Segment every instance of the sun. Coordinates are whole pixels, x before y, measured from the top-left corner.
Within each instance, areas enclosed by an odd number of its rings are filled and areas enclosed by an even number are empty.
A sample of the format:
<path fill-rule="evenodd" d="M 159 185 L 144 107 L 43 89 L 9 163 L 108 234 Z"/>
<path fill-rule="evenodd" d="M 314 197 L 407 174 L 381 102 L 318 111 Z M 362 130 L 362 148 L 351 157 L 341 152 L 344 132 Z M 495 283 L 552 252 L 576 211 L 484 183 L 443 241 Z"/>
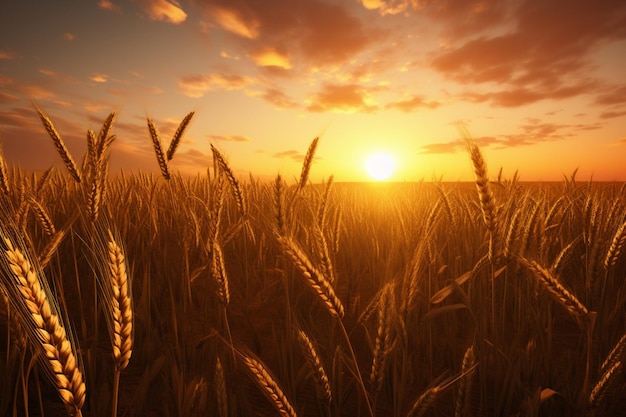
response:
<path fill-rule="evenodd" d="M 390 155 L 386 153 L 382 153 L 374 153 L 368 156 L 365 162 L 366 169 L 371 178 L 377 181 L 382 181 L 388 179 L 392 175 L 395 168 L 395 162 L 394 158 Z"/>

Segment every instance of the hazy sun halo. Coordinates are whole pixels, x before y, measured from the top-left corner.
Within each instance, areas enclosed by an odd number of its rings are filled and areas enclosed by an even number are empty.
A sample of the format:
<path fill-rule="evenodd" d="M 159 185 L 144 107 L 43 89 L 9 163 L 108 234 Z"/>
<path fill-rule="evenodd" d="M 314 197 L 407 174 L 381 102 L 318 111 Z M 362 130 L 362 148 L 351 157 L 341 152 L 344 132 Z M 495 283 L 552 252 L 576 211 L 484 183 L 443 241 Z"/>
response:
<path fill-rule="evenodd" d="M 395 167 L 395 163 L 394 159 L 391 155 L 384 153 L 375 153 L 368 156 L 365 162 L 365 165 L 368 173 L 372 179 L 379 181 L 385 180 L 389 178 L 393 172 Z"/>

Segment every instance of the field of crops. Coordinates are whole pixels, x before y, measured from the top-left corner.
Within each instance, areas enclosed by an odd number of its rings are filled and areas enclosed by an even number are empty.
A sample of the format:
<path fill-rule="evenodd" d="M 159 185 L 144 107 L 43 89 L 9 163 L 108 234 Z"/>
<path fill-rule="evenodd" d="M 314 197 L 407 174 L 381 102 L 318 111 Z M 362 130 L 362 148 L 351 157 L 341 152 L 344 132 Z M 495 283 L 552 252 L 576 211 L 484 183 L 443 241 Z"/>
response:
<path fill-rule="evenodd" d="M 48 118 L 40 115 L 63 160 L 64 168 L 32 174 L 0 162 L 1 225 L 0 230 L 0 415 L 167 416 L 543 416 L 616 415 L 626 407 L 626 381 L 623 364 L 626 342 L 626 256 L 622 253 L 626 234 L 626 188 L 623 184 L 577 183 L 575 173 L 556 184 L 523 184 L 513 179 L 489 178 L 480 149 L 468 138 L 468 169 L 475 168 L 476 183 L 333 184 L 332 177 L 318 185 L 309 182 L 317 141 L 311 143 L 299 180 L 280 178 L 268 183 L 235 177 L 225 156 L 213 147 L 213 163 L 204 175 L 185 179 L 168 168 L 177 140 L 164 152 L 156 131 L 150 128 L 161 174 L 107 175 L 113 115 L 98 133 L 90 132 L 83 164 L 75 163 Z"/>

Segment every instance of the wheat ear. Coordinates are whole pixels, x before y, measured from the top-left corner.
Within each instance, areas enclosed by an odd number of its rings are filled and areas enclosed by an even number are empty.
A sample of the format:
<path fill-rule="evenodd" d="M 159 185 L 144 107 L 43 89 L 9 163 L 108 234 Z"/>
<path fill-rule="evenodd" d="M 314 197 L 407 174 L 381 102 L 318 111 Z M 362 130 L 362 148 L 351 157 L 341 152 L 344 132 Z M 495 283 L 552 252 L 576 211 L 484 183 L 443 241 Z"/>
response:
<path fill-rule="evenodd" d="M 176 131 L 171 141 L 166 155 L 168 161 L 172 160 L 176 150 L 182 138 L 184 132 L 188 126 L 191 120 L 195 113 L 196 112 L 189 112 L 181 122 Z"/>
<path fill-rule="evenodd" d="M 557 278 L 552 273 L 552 272 L 544 268 L 535 261 L 533 260 L 528 260 L 524 258 L 520 258 L 521 262 L 529 269 L 537 280 L 552 296 L 558 302 L 571 314 L 575 317 L 583 318 L 589 315 L 589 310 L 582 304 L 574 294 L 561 284 Z"/>
<path fill-rule="evenodd" d="M 156 157 L 163 177 L 167 180 L 171 179 L 168 166 L 166 158 L 164 154 L 159 135 L 158 131 L 153 121 L 148 118 L 147 121 L 148 127 Z"/>
<path fill-rule="evenodd" d="M 466 351 L 463 358 L 461 368 L 461 374 L 464 376 L 460 380 L 457 392 L 457 396 L 455 410 L 455 417 L 462 417 L 468 405 L 473 379 L 474 367 L 476 360 L 473 346 L 470 346 Z"/>
<path fill-rule="evenodd" d="M 107 243 L 108 255 L 108 264 L 110 276 L 111 291 L 110 308 L 113 327 L 112 344 L 116 370 L 121 370 L 125 369 L 129 362 L 132 353 L 133 341 L 133 313 L 131 291 L 129 279 L 127 272 L 125 255 L 122 249 L 109 230 L 108 235 L 109 239 Z"/>
<path fill-rule="evenodd" d="M 127 367 L 132 353 L 133 343 L 133 314 L 131 290 L 132 290 L 127 272 L 125 253 L 112 232 L 108 229 L 107 254 L 108 280 L 101 276 L 102 287 L 107 298 L 105 302 L 108 308 L 107 322 L 112 345 L 114 361 L 114 377 L 112 407 L 112 416 L 116 417 L 117 413 L 119 387 L 121 372 Z"/>
<path fill-rule="evenodd" d="M 469 139 L 466 139 L 467 148 L 469 153 L 474 170 L 476 187 L 478 192 L 483 221 L 487 229 L 491 232 L 495 231 L 496 223 L 496 208 L 494 196 L 489 185 L 489 181 L 486 164 L 481 151 L 477 144 L 473 141 Z"/>
<path fill-rule="evenodd" d="M 45 129 L 51 138 L 70 174 L 78 184 L 81 182 L 81 177 L 75 162 L 68 150 L 63 140 L 48 116 L 44 114 L 42 110 L 36 107 L 39 116 Z"/>
<path fill-rule="evenodd" d="M 246 217 L 246 203 L 243 192 L 240 185 L 233 172 L 229 166 L 225 159 L 219 151 L 211 143 L 211 148 L 214 158 L 218 165 L 220 169 L 220 171 L 224 173 L 226 177 L 236 202 L 237 207 L 239 212 L 242 217 Z"/>
<path fill-rule="evenodd" d="M 615 361 L 604 373 L 594 386 L 589 397 L 589 404 L 592 408 L 597 407 L 603 402 L 604 402 L 608 393 L 615 385 L 617 377 L 623 372 L 622 361 Z"/>
<path fill-rule="evenodd" d="M 626 241 L 626 222 L 623 222 L 617 230 L 612 240 L 604 261 L 604 268 L 608 270 L 616 265 L 616 264 L 624 244 Z"/>
<path fill-rule="evenodd" d="M 297 329 L 296 333 L 299 344 L 309 366 L 313 373 L 316 384 L 315 387 L 317 397 L 319 400 L 323 400 L 329 403 L 332 401 L 332 392 L 327 374 L 323 366 L 320 358 L 313 344 L 307 334 L 302 329 Z"/>
<path fill-rule="evenodd" d="M 215 280 L 218 286 L 217 291 L 220 302 L 226 307 L 229 303 L 230 299 L 229 282 L 225 267 L 224 256 L 218 241 L 214 241 L 212 246 L 211 257 L 211 274 Z"/>
<path fill-rule="evenodd" d="M 271 375 L 262 362 L 253 358 L 240 353 L 241 359 L 254 378 L 257 383 L 262 389 L 266 396 L 272 403 L 281 416 L 286 417 L 296 417 L 297 415 L 291 404 L 277 382 Z"/>
<path fill-rule="evenodd" d="M 308 257 L 296 243 L 292 239 L 282 236 L 276 236 L 283 250 L 288 256 L 297 268 L 305 278 L 307 283 L 318 295 L 332 316 L 338 318 L 342 318 L 344 314 L 344 308 L 341 302 L 335 293 L 329 280 L 316 268 L 312 264 Z"/>
<path fill-rule="evenodd" d="M 219 357 L 216 360 L 214 381 L 216 389 L 217 400 L 218 416 L 221 417 L 227 417 L 229 413 L 228 412 L 228 399 L 226 385 L 226 381 L 223 366 Z"/>
<path fill-rule="evenodd" d="M 312 165 L 316 150 L 319 141 L 319 137 L 315 137 L 310 144 L 303 162 L 300 178 L 298 185 L 298 190 L 303 189 L 306 184 L 308 180 L 310 169 Z"/>
<path fill-rule="evenodd" d="M 2 250 L 2 263 L 6 272 L 2 277 L 7 281 L 5 287 L 10 294 L 10 298 L 16 310 L 20 312 L 22 316 L 21 322 L 27 330 L 33 346 L 41 353 L 41 361 L 65 404 L 72 415 L 81 416 L 81 409 L 85 401 L 86 389 L 80 364 L 75 354 L 76 350 L 73 340 L 69 337 L 63 324 L 56 300 L 46 283 L 40 268 L 31 262 L 31 258 L 19 249 L 3 230 L 1 235 L 4 246 Z"/>
<path fill-rule="evenodd" d="M 8 195 L 10 191 L 7 169 L 7 165 L 3 150 L 2 141 L 0 141 L 0 190 L 4 195 Z"/>

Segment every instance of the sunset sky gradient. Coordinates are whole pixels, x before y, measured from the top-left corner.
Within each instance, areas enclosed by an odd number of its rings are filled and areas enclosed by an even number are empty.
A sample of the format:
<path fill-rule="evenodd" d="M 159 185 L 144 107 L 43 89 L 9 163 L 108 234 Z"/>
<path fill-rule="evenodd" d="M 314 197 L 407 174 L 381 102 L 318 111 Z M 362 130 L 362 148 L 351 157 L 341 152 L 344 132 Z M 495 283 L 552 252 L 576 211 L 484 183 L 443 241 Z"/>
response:
<path fill-rule="evenodd" d="M 364 162 L 372 152 L 387 152 L 395 156 L 398 165 L 391 181 L 416 181 L 443 177 L 445 181 L 471 180 L 472 172 L 458 124 L 463 123 L 482 148 L 493 177 L 502 166 L 505 178 L 518 170 L 522 180 L 559 180 L 579 167 L 578 179 L 626 180 L 626 3 L 622 0 L 587 1 L 577 0 L 263 0 L 149 0 L 37 1 L 5 1 L 0 4 L 0 134 L 7 163 L 31 170 L 63 165 L 35 113 L 35 103 L 51 117 L 76 159 L 80 160 L 86 147 L 86 129 L 97 129 L 111 111 L 119 113 L 113 132 L 118 136 L 111 152 L 112 169 L 159 171 L 146 124 L 146 116 L 155 120 L 166 146 L 179 122 L 190 111 L 197 112 L 170 167 L 186 174 L 204 173 L 211 163 L 210 143 L 220 149 L 238 175 L 270 178 L 279 173 L 288 179 L 296 177 L 311 139 L 321 136 L 311 178 L 317 182 L 333 174 L 336 181 L 368 181 Z"/>

